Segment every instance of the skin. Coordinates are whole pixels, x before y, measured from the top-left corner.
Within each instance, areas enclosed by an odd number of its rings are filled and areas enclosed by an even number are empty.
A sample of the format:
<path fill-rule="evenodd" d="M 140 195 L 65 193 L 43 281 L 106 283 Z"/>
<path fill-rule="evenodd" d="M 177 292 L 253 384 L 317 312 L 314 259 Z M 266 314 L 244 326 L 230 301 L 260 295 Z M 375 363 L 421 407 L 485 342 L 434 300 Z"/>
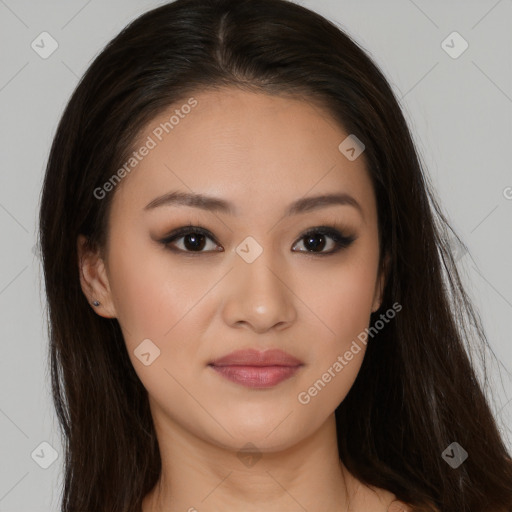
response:
<path fill-rule="evenodd" d="M 110 217 L 108 243 L 103 253 L 84 249 L 82 235 L 78 239 L 82 288 L 89 301 L 99 300 L 98 315 L 119 320 L 131 361 L 148 394 L 162 458 L 162 476 L 157 486 L 144 499 L 143 512 L 213 511 L 230 510 L 285 512 L 302 510 L 347 511 L 385 511 L 395 496 L 384 490 L 362 486 L 338 459 L 334 411 L 349 391 L 360 369 L 366 346 L 333 378 L 307 405 L 297 401 L 298 394 L 309 389 L 369 325 L 370 313 L 379 308 L 385 276 L 380 271 L 376 201 L 363 155 L 351 162 L 337 148 L 348 135 L 326 112 L 303 101 L 230 89 L 194 94 L 199 104 L 116 186 Z M 281 348 L 305 363 L 293 377 L 267 389 L 251 389 L 229 381 L 207 366 L 209 362 L 240 348 Z M 174 190 L 207 194 L 229 201 L 238 212 L 236 216 L 180 205 L 165 205 L 147 211 L 143 208 L 158 196 Z M 191 256 L 173 252 L 158 241 L 175 229 L 190 224 L 206 228 L 214 237 Z M 325 224 L 357 239 L 335 254 L 323 256 L 308 249 L 304 231 Z M 362 206 L 334 205 L 284 218 L 285 207 L 300 197 L 335 192 L 348 193 Z M 160 349 L 160 356 L 146 367 L 133 352 L 147 338 Z M 264 251 L 249 264 L 235 250 L 250 235 Z M 248 442 L 254 444 L 259 460 L 248 466 L 237 455 Z M 168 120 L 175 106 L 151 122 L 138 139 L 141 144 L 159 123 Z M 328 253 L 335 245 L 329 236 L 318 251 Z M 171 244 L 186 251 L 184 237 Z"/>

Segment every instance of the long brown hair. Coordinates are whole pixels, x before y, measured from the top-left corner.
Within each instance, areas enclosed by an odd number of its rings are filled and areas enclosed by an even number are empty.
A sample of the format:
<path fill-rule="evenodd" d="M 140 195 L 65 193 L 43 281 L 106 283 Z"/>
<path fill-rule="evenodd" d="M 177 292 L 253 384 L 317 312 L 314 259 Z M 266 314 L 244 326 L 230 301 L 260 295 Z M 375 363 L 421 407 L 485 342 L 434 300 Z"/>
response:
<path fill-rule="evenodd" d="M 80 287 L 76 242 L 79 234 L 86 235 L 92 247 L 104 247 L 109 209 L 115 190 L 99 201 L 94 193 L 124 164 L 142 127 L 165 109 L 191 96 L 196 91 L 228 86 L 270 94 L 284 94 L 322 105 L 343 128 L 365 143 L 365 156 L 377 198 L 381 257 L 389 256 L 389 270 L 381 309 L 372 315 L 372 323 L 397 301 L 404 309 L 369 341 L 361 369 L 348 395 L 335 411 L 340 459 L 356 478 L 367 484 L 387 489 L 417 510 L 460 512 L 512 510 L 512 463 L 479 381 L 468 350 L 470 341 L 482 349 L 488 346 L 481 324 L 461 283 L 448 238 L 458 239 L 439 207 L 421 165 L 402 111 L 385 78 L 366 53 L 337 26 L 308 9 L 285 0 L 177 0 L 145 13 L 122 30 L 93 61 L 68 102 L 54 138 L 44 180 L 40 211 L 40 242 L 48 304 L 49 348 L 53 398 L 64 441 L 65 458 L 62 512 L 95 511 L 140 512 L 142 500 L 159 479 L 161 461 L 146 392 L 130 362 L 117 319 L 100 318 L 91 308 Z M 455 441 L 470 455 L 458 468 L 451 467 L 441 454 Z"/>

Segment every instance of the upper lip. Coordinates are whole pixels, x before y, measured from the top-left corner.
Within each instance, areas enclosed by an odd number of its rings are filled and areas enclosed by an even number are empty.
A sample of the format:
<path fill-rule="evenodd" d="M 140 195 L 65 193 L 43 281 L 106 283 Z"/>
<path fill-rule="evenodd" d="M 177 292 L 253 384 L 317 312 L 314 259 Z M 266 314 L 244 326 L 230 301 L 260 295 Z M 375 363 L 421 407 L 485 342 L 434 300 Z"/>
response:
<path fill-rule="evenodd" d="M 261 351 L 254 349 L 241 349 L 233 352 L 223 357 L 216 359 L 209 364 L 213 366 L 258 366 L 262 367 L 269 366 L 298 366 L 303 364 L 302 361 L 283 351 L 278 349 L 270 349 L 265 351 Z"/>

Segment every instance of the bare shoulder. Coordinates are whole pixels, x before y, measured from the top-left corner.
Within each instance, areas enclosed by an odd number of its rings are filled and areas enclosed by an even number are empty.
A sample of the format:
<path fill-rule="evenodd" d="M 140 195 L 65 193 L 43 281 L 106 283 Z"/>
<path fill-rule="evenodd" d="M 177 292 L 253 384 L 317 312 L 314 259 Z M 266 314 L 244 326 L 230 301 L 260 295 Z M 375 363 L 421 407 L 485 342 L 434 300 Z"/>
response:
<path fill-rule="evenodd" d="M 354 511 L 371 510 L 377 512 L 413 512 L 413 509 L 408 505 L 401 501 L 390 491 L 372 486 L 358 486 L 358 491 L 352 504 Z"/>
<path fill-rule="evenodd" d="M 413 510 L 410 506 L 403 502 L 397 499 L 397 498 L 392 492 L 382 489 L 374 488 L 375 492 L 376 491 L 382 505 L 382 512 L 413 512 Z"/>
<path fill-rule="evenodd" d="M 403 502 L 396 499 L 389 504 L 389 505 L 386 512 L 413 512 L 413 509 L 408 505 Z"/>

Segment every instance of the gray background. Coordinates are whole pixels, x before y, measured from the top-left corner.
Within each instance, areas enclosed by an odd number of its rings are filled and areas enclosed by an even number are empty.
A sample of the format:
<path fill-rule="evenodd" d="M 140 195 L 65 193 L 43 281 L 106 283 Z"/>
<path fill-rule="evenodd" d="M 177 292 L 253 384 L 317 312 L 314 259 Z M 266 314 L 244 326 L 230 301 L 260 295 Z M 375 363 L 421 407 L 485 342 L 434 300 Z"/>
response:
<path fill-rule="evenodd" d="M 468 246 L 470 254 L 459 253 L 458 261 L 469 291 L 479 309 L 497 363 L 491 365 L 491 404 L 508 445 L 512 449 L 512 380 L 505 370 L 512 371 L 512 346 L 509 339 L 512 326 L 512 173 L 511 168 L 512 124 L 512 0 L 449 1 L 403 0 L 385 1 L 319 0 L 299 2 L 336 22 L 371 54 L 390 82 L 402 105 L 422 158 L 451 223 Z M 1 118 L 0 227 L 1 231 L 0 300 L 2 351 L 0 359 L 0 512 L 57 511 L 60 492 L 62 452 L 49 391 L 49 373 L 46 365 L 47 343 L 40 262 L 34 249 L 40 189 L 51 142 L 62 110 L 83 72 L 108 41 L 135 17 L 163 2 L 126 0 L 57 0 L 42 2 L 22 0 L 0 0 L 0 106 Z M 41 468 L 30 455 L 43 442 L 49 442 L 61 456 L 47 469 Z M 41 58 L 30 45 L 45 30 L 58 42 L 58 49 L 47 59 Z M 455 30 L 470 44 L 466 51 L 454 60 L 440 45 Z M 460 48 L 460 41 L 453 41 L 454 51 Z"/>

